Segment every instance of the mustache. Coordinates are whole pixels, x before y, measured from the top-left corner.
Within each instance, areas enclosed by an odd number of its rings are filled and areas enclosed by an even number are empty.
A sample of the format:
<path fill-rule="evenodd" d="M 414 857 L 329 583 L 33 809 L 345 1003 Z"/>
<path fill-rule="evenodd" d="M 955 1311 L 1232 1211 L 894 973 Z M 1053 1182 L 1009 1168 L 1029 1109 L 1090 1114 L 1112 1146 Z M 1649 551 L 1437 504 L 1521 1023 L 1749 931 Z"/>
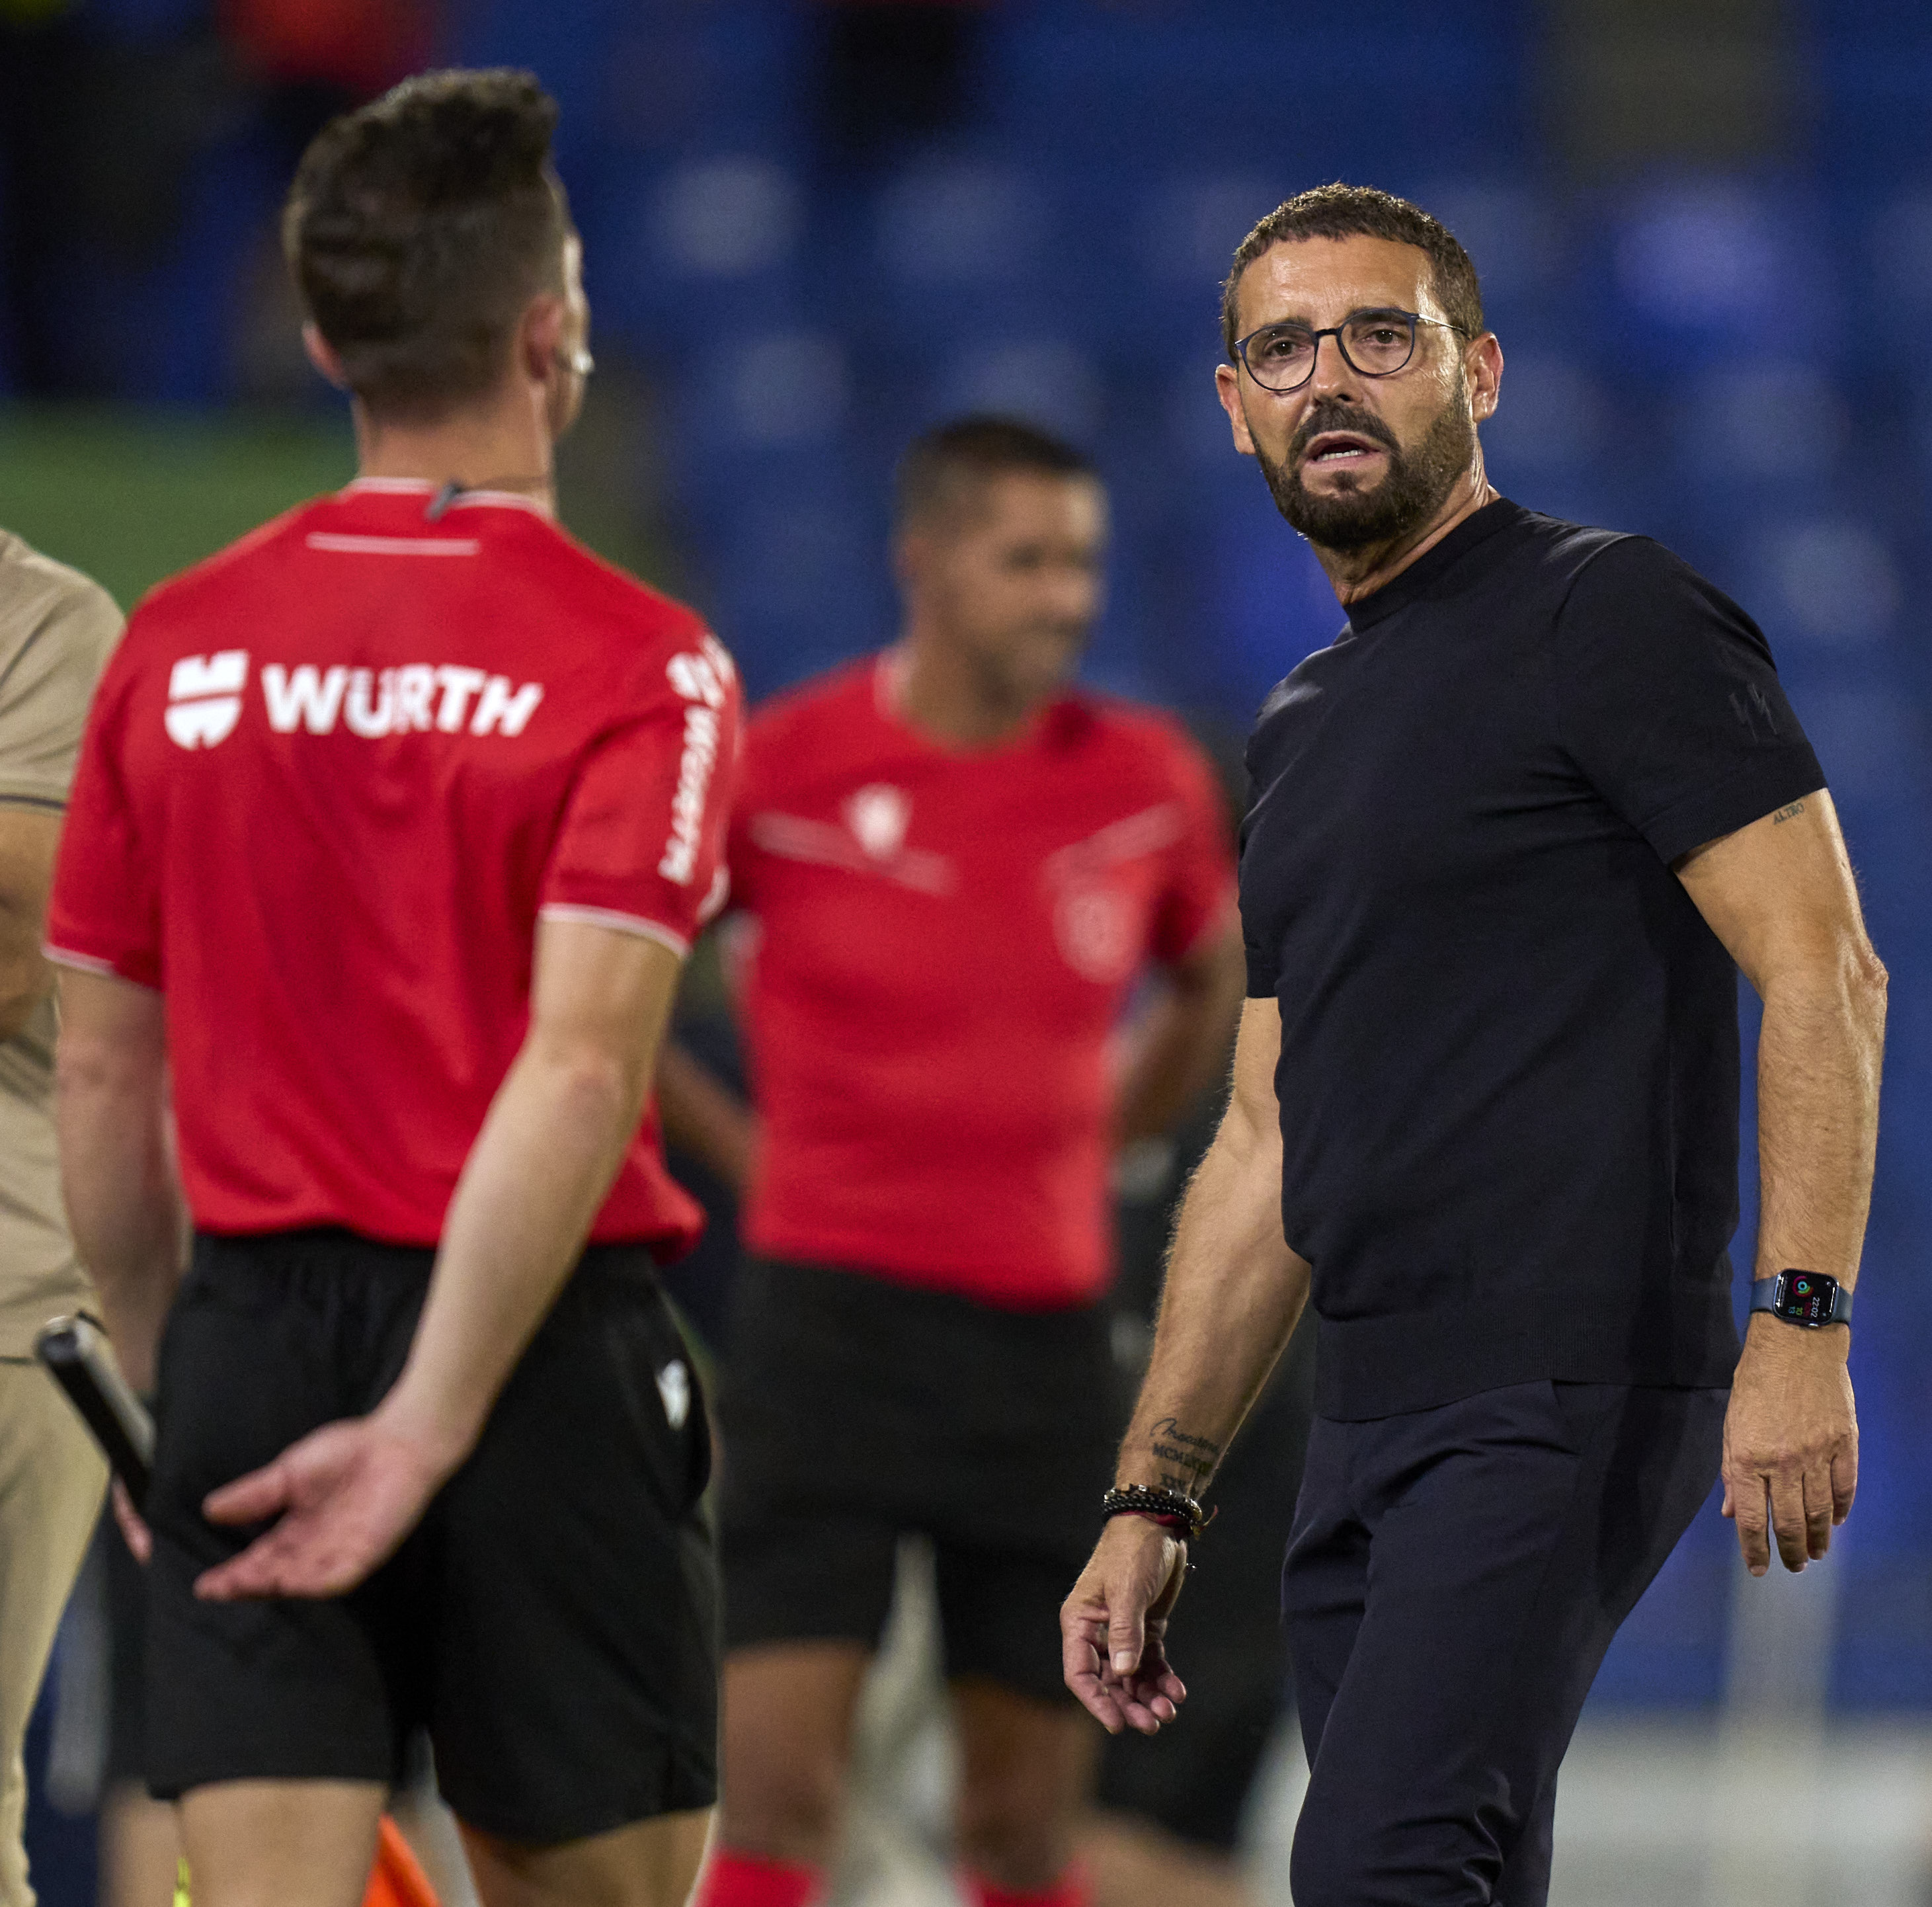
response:
<path fill-rule="evenodd" d="M 1400 455 L 1400 446 L 1391 430 L 1379 419 L 1356 406 L 1331 398 L 1316 400 L 1288 446 L 1290 463 L 1299 458 L 1316 437 L 1329 431 L 1344 431 L 1373 442 L 1391 452 Z"/>

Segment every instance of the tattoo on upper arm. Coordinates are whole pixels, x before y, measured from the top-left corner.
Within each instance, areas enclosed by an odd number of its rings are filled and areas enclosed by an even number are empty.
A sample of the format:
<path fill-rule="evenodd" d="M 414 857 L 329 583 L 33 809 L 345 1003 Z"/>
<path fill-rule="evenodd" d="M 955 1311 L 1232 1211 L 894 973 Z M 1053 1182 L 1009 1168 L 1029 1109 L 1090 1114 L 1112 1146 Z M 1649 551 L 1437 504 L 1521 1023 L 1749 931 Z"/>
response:
<path fill-rule="evenodd" d="M 1160 1486 L 1191 1495 L 1196 1494 L 1202 1480 L 1211 1475 L 1221 1455 L 1221 1446 L 1214 1441 L 1183 1431 L 1173 1416 L 1162 1419 L 1153 1427 L 1150 1441 L 1152 1453 L 1166 1467 L 1160 1475 Z"/>
<path fill-rule="evenodd" d="M 1781 825 L 1787 821 L 1802 815 L 1806 812 L 1805 803 L 1802 799 L 1792 803 L 1778 811 L 1773 817 L 1774 825 Z"/>

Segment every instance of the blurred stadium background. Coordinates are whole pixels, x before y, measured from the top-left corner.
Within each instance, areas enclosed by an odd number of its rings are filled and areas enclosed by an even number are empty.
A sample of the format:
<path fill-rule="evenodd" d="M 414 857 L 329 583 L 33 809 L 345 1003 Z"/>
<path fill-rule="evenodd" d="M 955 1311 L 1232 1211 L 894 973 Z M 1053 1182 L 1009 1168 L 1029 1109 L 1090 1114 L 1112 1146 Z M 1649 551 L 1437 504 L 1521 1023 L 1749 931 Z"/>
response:
<path fill-rule="evenodd" d="M 1228 0 L 895 6 L 772 0 L 0 0 L 0 522 L 96 575 L 122 599 L 351 469 L 340 407 L 303 366 L 273 227 L 293 159 L 322 118 L 424 64 L 512 64 L 534 68 L 562 105 L 559 160 L 585 240 L 599 374 L 562 469 L 564 516 L 586 541 L 704 608 L 760 695 L 890 635 L 884 500 L 892 458 L 912 431 L 967 407 L 1024 413 L 1093 449 L 1112 485 L 1118 521 L 1111 601 L 1090 675 L 1238 736 L 1265 689 L 1340 623 L 1322 577 L 1230 446 L 1211 392 L 1220 277 L 1247 225 L 1294 189 L 1338 176 L 1406 194 L 1442 216 L 1474 253 L 1509 368 L 1487 450 L 1498 486 L 1531 506 L 1660 536 L 1739 599 L 1763 624 L 1833 782 L 1893 988 L 1886 1116 L 1856 1350 L 1865 1466 L 1858 1513 L 1827 1563 L 1799 1580 L 1748 1584 L 1713 1504 L 1614 1647 L 1565 1782 L 1557 1901 L 1924 1902 L 1932 1809 L 1932 654 L 1922 605 L 1932 570 L 1932 11 L 1920 0 L 1400 0 L 1305 10 Z M 34 1828 L 50 1907 L 91 1899 L 84 1824 L 44 1803 Z M 1284 1904 L 1293 1752 L 1256 1827 L 1267 1898 Z"/>

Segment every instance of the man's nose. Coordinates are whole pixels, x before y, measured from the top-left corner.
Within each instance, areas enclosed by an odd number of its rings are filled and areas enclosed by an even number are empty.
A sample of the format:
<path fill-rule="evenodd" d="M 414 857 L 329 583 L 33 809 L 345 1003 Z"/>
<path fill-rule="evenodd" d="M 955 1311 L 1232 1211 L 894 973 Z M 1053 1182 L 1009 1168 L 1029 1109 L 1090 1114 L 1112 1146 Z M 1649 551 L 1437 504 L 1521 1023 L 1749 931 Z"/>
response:
<path fill-rule="evenodd" d="M 1350 400 L 1362 395 L 1360 375 L 1348 362 L 1340 348 L 1339 338 L 1325 335 L 1316 339 L 1315 366 L 1305 389 L 1310 396 L 1338 396 Z"/>
<path fill-rule="evenodd" d="M 1069 567 L 1050 580 L 1047 593 L 1054 619 L 1066 622 L 1083 622 L 1091 620 L 1095 612 L 1100 584 L 1099 578 L 1084 567 Z"/>

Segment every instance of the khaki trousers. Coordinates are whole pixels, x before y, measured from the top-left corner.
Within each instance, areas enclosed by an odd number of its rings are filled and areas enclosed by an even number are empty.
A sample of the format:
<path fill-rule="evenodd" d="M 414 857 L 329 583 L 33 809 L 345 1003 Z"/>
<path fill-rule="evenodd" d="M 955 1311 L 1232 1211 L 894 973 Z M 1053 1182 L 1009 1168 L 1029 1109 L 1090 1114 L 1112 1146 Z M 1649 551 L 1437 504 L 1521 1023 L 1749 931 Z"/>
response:
<path fill-rule="evenodd" d="M 26 1798 L 22 1745 L 61 1615 L 100 1511 L 106 1478 L 106 1464 L 80 1418 L 43 1368 L 32 1361 L 0 1360 L 0 1907 L 34 1907 L 21 1839 Z"/>

